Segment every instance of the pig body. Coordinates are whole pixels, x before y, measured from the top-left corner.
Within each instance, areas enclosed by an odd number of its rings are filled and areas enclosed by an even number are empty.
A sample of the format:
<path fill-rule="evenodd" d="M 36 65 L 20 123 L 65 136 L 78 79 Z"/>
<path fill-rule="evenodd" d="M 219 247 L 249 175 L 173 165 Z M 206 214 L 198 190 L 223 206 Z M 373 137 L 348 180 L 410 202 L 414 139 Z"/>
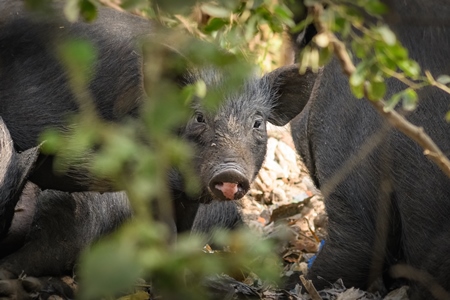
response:
<path fill-rule="evenodd" d="M 322 190 L 329 220 L 328 235 L 324 246 L 308 273 L 316 288 L 320 289 L 341 278 L 346 286 L 367 289 L 379 278 L 384 278 L 385 287 L 391 286 L 393 276 L 409 279 L 411 299 L 447 298 L 450 290 L 450 263 L 446 254 L 450 249 L 450 222 L 448 216 L 450 212 L 450 179 L 431 161 L 425 156 L 421 147 L 400 132 L 389 127 L 367 100 L 358 100 L 352 94 L 338 61 L 334 60 L 323 68 L 315 84 L 313 95 L 303 109 L 302 113 L 291 122 L 292 133 L 298 152 L 304 161 L 316 185 Z M 418 1 L 396 2 L 390 1 L 392 12 L 386 20 L 408 51 L 411 58 L 417 61 L 423 70 L 429 70 L 434 75 L 449 74 L 450 66 L 447 53 L 450 48 L 450 28 L 445 20 L 448 13 L 448 1 Z M 449 107 L 450 96 L 437 88 L 427 87 L 418 90 L 419 102 L 417 110 L 406 114 L 408 120 L 424 129 L 448 157 L 450 153 L 450 124 L 444 120 Z M 390 79 L 386 81 L 388 94 L 385 99 L 407 87 L 396 79 Z M 304 36 L 309 39 L 316 30 L 309 28 Z M 437 286 L 443 287 L 444 292 L 440 295 Z M 298 45 L 306 45 L 305 40 L 299 40 Z M 413 269 L 401 269 L 400 264 Z M 433 287 L 430 282 L 438 284 Z"/>

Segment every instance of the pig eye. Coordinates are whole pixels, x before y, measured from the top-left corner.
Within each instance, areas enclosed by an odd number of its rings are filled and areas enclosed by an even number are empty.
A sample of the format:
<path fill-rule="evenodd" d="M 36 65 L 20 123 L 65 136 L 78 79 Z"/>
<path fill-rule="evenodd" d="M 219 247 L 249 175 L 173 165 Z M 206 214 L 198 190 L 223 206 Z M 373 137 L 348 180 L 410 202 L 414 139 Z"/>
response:
<path fill-rule="evenodd" d="M 196 122 L 201 123 L 205 123 L 205 119 L 203 115 L 199 113 L 195 116 L 195 118 Z"/>
<path fill-rule="evenodd" d="M 262 121 L 260 120 L 256 120 L 254 123 L 253 128 L 256 129 L 260 128 L 262 124 Z"/>

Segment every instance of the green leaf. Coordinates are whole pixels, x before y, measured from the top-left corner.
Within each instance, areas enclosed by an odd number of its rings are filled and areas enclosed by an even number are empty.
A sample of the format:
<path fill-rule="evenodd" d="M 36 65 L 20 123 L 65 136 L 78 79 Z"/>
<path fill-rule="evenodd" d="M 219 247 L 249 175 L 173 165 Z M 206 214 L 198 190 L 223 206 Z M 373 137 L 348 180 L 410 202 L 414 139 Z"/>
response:
<path fill-rule="evenodd" d="M 42 133 L 40 137 L 40 141 L 43 142 L 43 143 L 40 149 L 43 153 L 50 154 L 55 154 L 60 147 L 63 142 L 63 138 L 59 132 L 57 130 L 53 129 L 47 129 Z"/>
<path fill-rule="evenodd" d="M 207 92 L 207 88 L 206 83 L 202 80 L 200 80 L 195 83 L 195 95 L 200 98 L 204 98 L 205 97 Z"/>
<path fill-rule="evenodd" d="M 319 66 L 319 52 L 317 48 L 313 48 L 311 51 L 310 57 L 310 61 L 309 63 L 313 72 L 316 73 L 318 72 Z"/>
<path fill-rule="evenodd" d="M 354 39 L 351 43 L 351 47 L 356 56 L 357 57 L 361 59 L 365 58 L 367 54 L 366 50 L 365 45 L 362 44 L 355 40 Z"/>
<path fill-rule="evenodd" d="M 378 27 L 376 30 L 381 36 L 383 40 L 386 44 L 391 46 L 395 44 L 397 40 L 395 34 L 386 26 L 385 25 Z"/>
<path fill-rule="evenodd" d="M 312 23 L 313 20 L 311 16 L 309 14 L 306 18 L 290 29 L 290 32 L 293 33 L 297 33 L 305 29 L 308 25 Z"/>
<path fill-rule="evenodd" d="M 78 4 L 78 0 L 68 0 L 65 5 L 63 10 L 64 12 L 65 17 L 71 22 L 75 22 L 78 18 L 80 12 L 80 8 Z"/>
<path fill-rule="evenodd" d="M 411 88 L 407 88 L 407 89 L 393 95 L 390 100 L 386 102 L 385 111 L 389 111 L 395 108 L 396 105 L 401 101 L 402 101 L 402 106 L 404 110 L 410 111 L 414 110 L 416 108 L 417 104 L 418 97 L 416 91 Z"/>
<path fill-rule="evenodd" d="M 386 84 L 383 82 L 369 81 L 366 86 L 367 90 L 368 98 L 373 101 L 383 98 L 386 92 Z"/>
<path fill-rule="evenodd" d="M 299 58 L 300 63 L 299 72 L 301 75 L 304 74 L 309 66 L 310 57 L 311 53 L 311 48 L 310 46 L 306 46 L 300 54 L 300 60 Z"/>
<path fill-rule="evenodd" d="M 329 62 L 333 56 L 333 51 L 329 48 L 331 47 L 327 47 L 323 48 L 320 48 L 319 53 L 319 66 L 323 66 Z"/>
<path fill-rule="evenodd" d="M 368 2 L 364 7 L 368 13 L 374 15 L 378 15 L 385 14 L 388 10 L 387 6 L 380 2 L 375 0 L 371 0 L 373 1 L 368 1 Z"/>
<path fill-rule="evenodd" d="M 330 41 L 328 35 L 325 33 L 320 33 L 316 35 L 315 35 L 313 39 L 317 46 L 322 47 L 320 48 L 328 47 Z"/>
<path fill-rule="evenodd" d="M 343 27 L 341 33 L 343 38 L 347 38 L 349 35 L 351 31 L 352 25 L 352 23 L 346 20 L 347 21 L 343 23 Z"/>
<path fill-rule="evenodd" d="M 209 15 L 213 17 L 223 18 L 227 18 L 231 15 L 231 11 L 229 9 L 222 7 L 206 3 L 201 5 L 201 9 L 204 13 Z"/>
<path fill-rule="evenodd" d="M 280 33 L 284 31 L 284 29 L 283 25 L 280 20 L 272 18 L 269 21 L 269 25 L 272 31 L 278 33 Z"/>
<path fill-rule="evenodd" d="M 349 81 L 351 86 L 358 86 L 363 84 L 367 73 L 367 62 L 361 62 L 356 66 L 356 70 L 354 71 L 350 77 Z"/>
<path fill-rule="evenodd" d="M 362 83 L 359 85 L 350 85 L 351 90 L 353 94 L 356 98 L 360 99 L 364 97 L 364 84 Z"/>
<path fill-rule="evenodd" d="M 450 76 L 446 75 L 440 75 L 437 79 L 436 81 L 442 84 L 446 85 L 450 83 Z"/>
<path fill-rule="evenodd" d="M 355 72 L 350 76 L 350 85 L 353 86 L 357 86 L 361 85 L 364 81 L 365 80 L 364 76 L 361 73 Z"/>
<path fill-rule="evenodd" d="M 397 63 L 400 69 L 404 71 L 406 75 L 414 79 L 418 77 L 420 73 L 420 67 L 417 62 L 416 62 L 412 60 L 402 60 Z"/>
<path fill-rule="evenodd" d="M 88 0 L 83 0 L 79 3 L 80 7 L 80 14 L 84 19 L 84 20 L 88 22 L 92 22 L 97 16 L 97 9 L 95 5 L 93 3 Z"/>
<path fill-rule="evenodd" d="M 146 0 L 123 0 L 120 5 L 122 8 L 126 10 L 130 10 L 135 8 L 139 8 L 143 7 L 148 6 Z"/>
<path fill-rule="evenodd" d="M 402 95 L 403 91 L 400 92 L 395 94 L 387 101 L 386 102 L 386 106 L 385 104 L 384 110 L 387 112 L 393 110 L 398 103 L 400 102 Z"/>
<path fill-rule="evenodd" d="M 450 123 L 450 111 L 447 112 L 445 117 L 446 121 Z"/>
<path fill-rule="evenodd" d="M 365 82 L 368 70 L 368 67 L 370 67 L 370 62 L 366 61 L 363 61 L 356 66 L 356 70 L 354 71 L 350 77 L 349 81 L 351 89 L 353 93 L 356 97 L 360 99 L 360 98 L 364 97 L 364 82 Z"/>
<path fill-rule="evenodd" d="M 89 41 L 81 40 L 68 40 L 61 43 L 58 47 L 59 53 L 63 63 L 69 72 L 71 76 L 70 78 L 75 88 L 83 88 L 85 84 L 89 81 L 92 74 L 92 69 L 97 56 L 96 50 L 93 46 Z"/>
<path fill-rule="evenodd" d="M 285 24 L 289 27 L 291 27 L 295 26 L 295 24 L 292 19 L 293 18 L 293 14 L 286 6 L 282 5 L 276 5 L 274 9 L 274 12 L 280 19 Z"/>
<path fill-rule="evenodd" d="M 408 57 L 408 50 L 398 43 L 397 43 L 391 47 L 389 47 L 388 51 L 397 59 L 407 59 Z"/>
<path fill-rule="evenodd" d="M 84 255 L 82 259 L 82 267 L 80 273 L 83 279 L 82 299 L 99 299 L 107 293 L 115 293 L 130 286 L 135 282 L 142 272 L 142 268 L 137 260 L 135 242 L 130 239 L 121 243 L 115 239 L 107 239 L 91 248 L 88 255 Z M 126 239 L 123 235 L 121 238 Z"/>
<path fill-rule="evenodd" d="M 417 105 L 418 96 L 415 90 L 409 88 L 405 90 L 404 91 L 402 96 L 403 100 L 402 105 L 405 110 L 410 111 L 411 111 L 415 109 Z"/>
<path fill-rule="evenodd" d="M 228 21 L 225 20 L 221 18 L 211 18 L 208 22 L 208 24 L 204 27 L 204 31 L 208 33 L 219 30 L 223 27 L 228 24 Z"/>

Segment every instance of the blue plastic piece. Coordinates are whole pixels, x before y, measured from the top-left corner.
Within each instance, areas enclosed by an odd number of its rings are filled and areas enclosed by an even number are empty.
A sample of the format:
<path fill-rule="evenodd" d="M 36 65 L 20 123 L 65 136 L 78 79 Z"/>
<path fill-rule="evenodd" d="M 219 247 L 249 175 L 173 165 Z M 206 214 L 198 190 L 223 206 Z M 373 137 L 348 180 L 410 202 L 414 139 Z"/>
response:
<path fill-rule="evenodd" d="M 307 261 L 308 270 L 309 269 L 312 267 L 313 263 L 315 260 L 317 256 L 322 249 L 325 243 L 325 240 L 321 240 L 320 243 L 318 252 Z"/>

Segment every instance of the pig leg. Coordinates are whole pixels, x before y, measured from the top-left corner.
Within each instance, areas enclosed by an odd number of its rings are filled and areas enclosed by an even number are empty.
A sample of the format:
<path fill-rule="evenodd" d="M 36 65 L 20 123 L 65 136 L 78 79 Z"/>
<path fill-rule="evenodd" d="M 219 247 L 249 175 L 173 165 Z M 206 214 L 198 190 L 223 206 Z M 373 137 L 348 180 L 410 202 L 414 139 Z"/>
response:
<path fill-rule="evenodd" d="M 242 217 L 239 211 L 237 201 L 219 201 L 215 200 L 208 204 L 200 204 L 191 229 L 191 233 L 205 233 L 210 235 L 213 230 L 220 229 L 234 229 L 239 226 L 243 225 Z"/>
<path fill-rule="evenodd" d="M 0 259 L 7 256 L 21 248 L 24 244 L 27 236 L 31 228 L 34 216 L 36 212 L 36 203 L 38 196 L 41 191 L 37 186 L 30 182 L 28 182 L 25 187 L 15 209 L 14 217 L 6 237 L 0 240 Z"/>
<path fill-rule="evenodd" d="M 244 224 L 236 201 L 216 201 L 206 204 L 190 201 L 175 201 L 176 219 L 178 233 L 187 232 L 191 231 L 191 234 L 200 234 L 205 236 L 205 243 L 211 243 L 215 230 L 219 229 L 232 230 Z"/>
<path fill-rule="evenodd" d="M 0 117 L 0 240 L 6 235 L 13 219 L 15 207 L 20 197 L 28 176 L 34 165 L 38 155 L 38 147 L 30 149 L 24 152 L 20 153 L 15 152 L 10 134 L 3 120 Z"/>

